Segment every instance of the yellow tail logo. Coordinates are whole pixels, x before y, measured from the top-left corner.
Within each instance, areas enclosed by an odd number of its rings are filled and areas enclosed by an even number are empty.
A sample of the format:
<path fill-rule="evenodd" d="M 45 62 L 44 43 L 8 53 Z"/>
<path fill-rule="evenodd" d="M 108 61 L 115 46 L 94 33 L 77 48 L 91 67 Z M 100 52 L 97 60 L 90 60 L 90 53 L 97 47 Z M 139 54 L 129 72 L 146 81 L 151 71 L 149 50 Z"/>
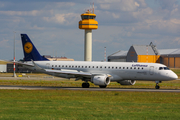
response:
<path fill-rule="evenodd" d="M 25 43 L 24 47 L 24 51 L 27 53 L 30 53 L 32 51 L 33 47 L 33 46 L 30 42 L 26 42 L 28 43 Z"/>

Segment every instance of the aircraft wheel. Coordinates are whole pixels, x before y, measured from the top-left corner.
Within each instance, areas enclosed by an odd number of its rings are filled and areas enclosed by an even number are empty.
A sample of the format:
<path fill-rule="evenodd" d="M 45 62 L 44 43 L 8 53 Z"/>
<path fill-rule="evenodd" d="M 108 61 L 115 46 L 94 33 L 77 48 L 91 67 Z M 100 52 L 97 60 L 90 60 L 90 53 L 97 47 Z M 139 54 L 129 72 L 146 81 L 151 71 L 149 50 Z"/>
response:
<path fill-rule="evenodd" d="M 100 88 L 106 88 L 106 84 L 105 86 L 99 85 Z"/>
<path fill-rule="evenodd" d="M 89 88 L 90 84 L 89 86 L 89 83 L 82 83 L 82 88 Z"/>
<path fill-rule="evenodd" d="M 156 84 L 155 88 L 158 89 L 161 87 L 157 85 Z"/>

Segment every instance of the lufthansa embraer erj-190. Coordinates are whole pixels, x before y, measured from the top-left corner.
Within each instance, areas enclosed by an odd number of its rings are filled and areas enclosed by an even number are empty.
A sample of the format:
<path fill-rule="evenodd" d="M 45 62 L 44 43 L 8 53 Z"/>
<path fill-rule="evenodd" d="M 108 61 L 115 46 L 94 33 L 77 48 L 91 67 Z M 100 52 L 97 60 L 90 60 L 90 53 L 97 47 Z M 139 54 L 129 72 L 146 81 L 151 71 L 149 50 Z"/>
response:
<path fill-rule="evenodd" d="M 70 79 L 71 78 L 77 78 L 74 80 L 80 80 L 85 81 L 81 84 L 83 88 L 89 88 L 90 84 L 87 82 L 91 82 L 97 85 L 101 88 L 107 88 L 105 87 L 111 83 L 109 82 L 117 82 L 121 84 L 122 85 L 134 85 L 136 81 L 136 80 L 151 81 L 155 81 L 156 83 L 155 89 L 159 89 L 160 88 L 159 84 L 162 81 L 176 80 L 178 77 L 176 74 L 167 67 L 165 65 L 157 63 L 149 63 L 127 62 L 98 62 L 76 61 L 50 61 L 44 57 L 40 55 L 34 45 L 26 34 L 21 34 L 22 44 L 24 52 L 24 58 L 25 62 L 24 63 L 18 62 L 15 64 L 19 64 L 27 68 L 55 76 L 62 77 Z"/>

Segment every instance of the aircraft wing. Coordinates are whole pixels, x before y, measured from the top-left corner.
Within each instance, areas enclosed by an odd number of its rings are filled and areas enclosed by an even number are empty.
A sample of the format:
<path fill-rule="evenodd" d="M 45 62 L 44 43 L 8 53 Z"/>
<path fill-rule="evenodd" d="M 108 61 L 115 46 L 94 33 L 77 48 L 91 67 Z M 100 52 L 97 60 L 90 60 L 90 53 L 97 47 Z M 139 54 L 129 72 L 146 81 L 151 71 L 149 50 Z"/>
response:
<path fill-rule="evenodd" d="M 42 72 L 45 72 L 53 74 L 53 73 L 57 75 L 57 74 L 61 74 L 72 75 L 79 77 L 91 77 L 92 74 L 90 73 L 80 72 L 76 70 L 68 70 L 64 69 L 60 70 L 44 69 L 40 67 L 33 61 L 32 62 L 33 64 L 19 62 L 15 62 L 16 64 L 25 66 L 30 67 L 35 67 L 37 71 L 38 70 Z M 14 62 L 12 61 L 11 61 L 12 63 Z"/>
<path fill-rule="evenodd" d="M 19 62 L 15 62 L 15 64 L 22 65 L 29 67 L 34 67 L 34 65 L 32 64 Z M 12 62 L 13 64 L 13 61 Z"/>
<path fill-rule="evenodd" d="M 20 62 L 15 61 L 15 64 L 20 65 L 22 65 L 30 67 L 34 67 L 34 65 L 32 64 Z M 4 64 L 10 63 L 14 63 L 14 61 L 2 60 L 0 60 L 0 63 L 6 63 Z"/>
<path fill-rule="evenodd" d="M 40 67 L 32 60 L 33 63 L 35 68 L 38 70 L 48 73 L 56 74 L 56 75 L 60 74 L 73 75 L 77 77 L 91 77 L 92 74 L 90 73 L 80 72 L 76 70 L 71 70 L 65 69 L 59 70 L 45 69 L 44 69 Z"/>
<path fill-rule="evenodd" d="M 81 72 L 74 70 L 57 70 L 45 69 L 45 71 L 49 73 L 62 74 L 72 75 L 79 76 L 85 76 L 83 77 L 87 76 L 85 77 L 90 77 L 93 75 L 91 73 Z"/>

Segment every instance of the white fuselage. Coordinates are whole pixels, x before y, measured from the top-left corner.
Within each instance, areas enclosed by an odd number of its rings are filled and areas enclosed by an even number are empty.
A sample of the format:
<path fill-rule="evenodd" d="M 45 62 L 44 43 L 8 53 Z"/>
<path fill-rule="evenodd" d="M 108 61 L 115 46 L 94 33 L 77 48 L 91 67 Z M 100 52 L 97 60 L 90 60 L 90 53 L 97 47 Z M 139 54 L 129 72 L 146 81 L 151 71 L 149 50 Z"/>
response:
<path fill-rule="evenodd" d="M 163 81 L 174 80 L 178 78 L 176 74 L 172 71 L 170 70 L 164 65 L 156 63 L 147 63 L 127 62 L 95 62 L 77 61 L 34 61 L 38 66 L 44 69 L 48 69 L 59 70 L 63 71 L 64 70 L 74 71 L 86 73 L 97 74 L 106 74 L 112 76 L 110 77 L 112 82 L 114 81 L 131 80 L 139 80 L 158 81 Z M 73 75 L 69 75 L 69 76 L 62 74 L 58 74 L 60 75 L 55 75 L 57 76 L 69 78 L 74 77 Z"/>

